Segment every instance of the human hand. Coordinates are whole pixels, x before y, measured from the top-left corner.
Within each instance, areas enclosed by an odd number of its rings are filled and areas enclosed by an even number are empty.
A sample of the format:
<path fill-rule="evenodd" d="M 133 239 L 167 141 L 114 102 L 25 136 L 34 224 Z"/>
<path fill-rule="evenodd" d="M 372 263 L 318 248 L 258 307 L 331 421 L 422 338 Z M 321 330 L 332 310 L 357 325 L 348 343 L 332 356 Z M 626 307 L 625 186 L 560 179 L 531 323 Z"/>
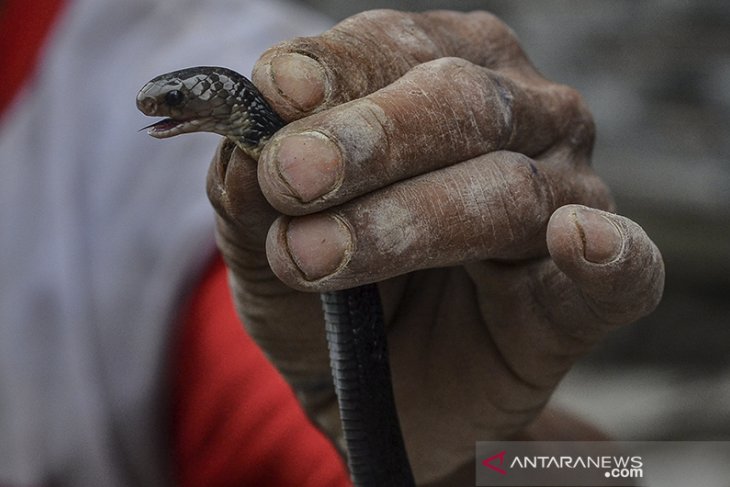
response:
<path fill-rule="evenodd" d="M 334 437 L 338 437 L 336 405 L 331 383 L 319 297 L 314 292 L 379 282 L 387 322 L 394 387 L 403 433 L 418 483 L 443 478 L 473 456 L 474 441 L 510 437 L 523 431 L 540 414 L 557 383 L 573 364 L 610 330 L 650 312 L 660 300 L 664 273 L 660 253 L 637 224 L 602 210 L 613 209 L 609 191 L 588 165 L 595 131 L 590 115 L 576 91 L 543 79 L 530 64 L 509 28 L 487 13 L 428 12 L 420 15 L 376 10 L 352 17 L 319 37 L 290 40 L 267 51 L 254 68 L 254 83 L 289 124 L 271 139 L 257 164 L 225 141 L 220 146 L 209 171 L 208 192 L 218 212 L 218 242 L 229 267 L 232 291 L 247 329 L 294 388 L 308 413 Z"/>

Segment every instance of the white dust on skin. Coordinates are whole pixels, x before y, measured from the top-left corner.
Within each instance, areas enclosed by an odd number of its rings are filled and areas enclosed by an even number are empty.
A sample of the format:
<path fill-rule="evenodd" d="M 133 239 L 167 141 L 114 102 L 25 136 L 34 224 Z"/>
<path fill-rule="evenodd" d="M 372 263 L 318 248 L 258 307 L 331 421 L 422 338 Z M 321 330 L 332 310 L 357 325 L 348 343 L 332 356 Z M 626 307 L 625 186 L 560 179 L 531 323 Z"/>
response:
<path fill-rule="evenodd" d="M 408 250 L 414 247 L 420 239 L 424 237 L 423 233 L 428 227 L 422 226 L 414 219 L 413 212 L 401 204 L 400 198 L 382 198 L 368 213 L 369 230 L 376 238 L 371 241 L 377 250 L 377 254 L 382 255 L 402 256 L 407 254 Z"/>
<path fill-rule="evenodd" d="M 398 196 L 394 187 L 389 187 L 370 194 L 343 209 L 342 216 L 363 231 L 367 231 L 367 236 L 356 236 L 356 246 L 365 245 L 371 249 L 364 252 L 373 256 L 384 256 L 403 257 L 423 236 L 423 227 L 417 223 L 411 210 L 403 206 L 403 198 Z M 364 179 L 382 180 L 385 176 L 383 172 L 386 166 L 394 164 L 394 160 L 387 163 L 378 159 L 383 153 L 380 146 L 387 143 L 385 132 L 391 131 L 387 125 L 391 123 L 382 107 L 367 98 L 350 103 L 346 110 L 333 110 L 328 121 L 337 136 L 337 140 L 347 161 L 349 172 L 353 171 L 363 174 Z M 373 269 L 374 273 L 380 274 L 382 269 Z M 371 260 L 365 257 L 362 262 Z"/>
<path fill-rule="evenodd" d="M 343 150 L 343 154 L 347 159 L 347 164 L 358 167 L 371 164 L 375 155 L 379 152 L 377 147 L 385 143 L 384 127 L 389 123 L 387 116 L 381 107 L 368 99 L 362 99 L 343 105 L 332 111 L 328 118 L 328 125 L 332 126 L 337 135 L 336 139 Z"/>
<path fill-rule="evenodd" d="M 436 218 L 444 225 L 457 227 L 453 231 L 463 233 L 464 220 L 482 220 L 484 208 L 463 195 L 442 195 L 446 188 L 436 189 L 440 183 L 437 177 L 427 177 L 436 191 L 430 198 L 428 194 L 407 194 L 414 189 L 397 183 L 366 196 L 367 205 L 351 205 L 346 211 L 349 215 L 345 218 L 358 228 L 367 229 L 367 235 L 356 236 L 357 246 L 366 245 L 373 250 L 365 252 L 387 267 L 398 265 L 399 269 L 421 267 L 429 261 L 438 260 L 437 256 L 422 255 L 414 250 L 434 238 L 434 225 L 440 226 L 438 222 L 426 221 Z M 408 145 L 408 141 L 388 141 L 386 133 L 393 133 L 392 122 L 383 108 L 372 100 L 362 99 L 349 103 L 347 109 L 333 110 L 328 121 L 331 125 L 351 169 L 355 167 L 364 179 L 388 180 L 383 171 L 391 171 L 398 174 L 414 173 L 398 166 L 410 162 L 398 160 L 398 146 Z M 438 61 L 431 66 L 421 66 L 424 71 L 431 71 L 435 84 L 443 75 L 444 67 Z M 435 233 L 449 235 L 449 247 L 456 244 L 460 237 L 440 227 Z M 484 198 L 483 189 L 473 188 L 474 180 L 466 182 L 469 189 Z M 416 150 L 427 156 L 435 151 L 426 146 Z M 393 159 L 385 162 L 377 158 L 384 153 Z M 423 113 L 430 125 L 434 114 Z M 394 258 L 392 263 L 382 262 L 384 256 Z M 372 272 L 381 275 L 385 270 L 379 267 Z M 370 258 L 363 256 L 362 261 L 366 268 Z M 449 124 L 450 129 L 459 131 L 459 125 Z M 417 126 L 421 121 L 415 117 L 411 122 Z M 404 86 L 411 90 L 418 88 L 409 84 Z M 484 100 L 477 96 L 477 104 L 483 104 Z M 382 144 L 390 144 L 386 151 L 382 150 Z M 432 144 L 438 143 L 434 138 Z"/>
<path fill-rule="evenodd" d="M 388 22 L 383 24 L 383 32 L 387 39 L 392 39 L 399 52 L 407 52 L 408 56 L 416 60 L 423 60 L 436 58 L 445 55 L 426 32 L 418 25 L 414 21 L 412 15 L 404 15 L 395 22 Z"/>
<path fill-rule="evenodd" d="M 431 62 L 418 67 L 419 73 L 416 79 L 400 80 L 400 88 L 414 96 L 414 92 L 439 96 L 439 89 L 449 89 L 444 83 L 445 76 L 456 71 L 468 79 L 455 83 L 459 93 L 451 113 L 444 113 L 442 106 L 436 114 L 428 110 L 430 97 L 425 96 L 423 110 L 415 110 L 409 124 L 426 128 L 437 126 L 443 131 L 431 138 L 421 137 L 416 140 L 398 140 L 389 111 L 397 110 L 399 106 L 381 105 L 391 96 L 360 99 L 338 107 L 329 113 L 325 133 L 339 144 L 347 161 L 345 180 L 355 171 L 364 187 L 367 180 L 375 183 L 393 180 L 390 176 L 419 173 L 411 168 L 403 168 L 402 164 L 418 164 L 426 171 L 439 164 L 412 156 L 419 153 L 425 158 L 443 151 L 443 144 L 448 142 L 472 145 L 466 152 L 476 153 L 498 149 L 504 138 L 505 112 L 509 110 L 496 95 L 494 85 L 484 89 L 473 89 L 484 76 L 481 72 L 473 73 L 471 63 L 451 58 Z M 337 211 L 363 234 L 355 237 L 355 253 L 360 269 L 372 268 L 371 274 L 381 276 L 388 273 L 386 267 L 401 271 L 431 264 L 438 265 L 443 256 L 434 247 L 432 256 L 417 249 L 433 248 L 433 239 L 439 239 L 438 248 L 447 247 L 452 255 L 446 259 L 474 256 L 476 247 L 490 252 L 497 232 L 494 211 L 500 212 L 506 206 L 504 201 L 494 201 L 501 193 L 486 192 L 484 176 L 468 172 L 450 175 L 461 180 L 459 185 L 446 184 L 435 172 L 420 177 L 429 179 L 432 191 L 423 191 L 424 185 L 418 186 L 419 195 L 414 194 L 415 187 L 397 183 L 383 187 Z M 440 123 L 439 118 L 466 117 L 461 123 Z M 420 143 L 422 147 L 408 147 L 409 143 Z"/>

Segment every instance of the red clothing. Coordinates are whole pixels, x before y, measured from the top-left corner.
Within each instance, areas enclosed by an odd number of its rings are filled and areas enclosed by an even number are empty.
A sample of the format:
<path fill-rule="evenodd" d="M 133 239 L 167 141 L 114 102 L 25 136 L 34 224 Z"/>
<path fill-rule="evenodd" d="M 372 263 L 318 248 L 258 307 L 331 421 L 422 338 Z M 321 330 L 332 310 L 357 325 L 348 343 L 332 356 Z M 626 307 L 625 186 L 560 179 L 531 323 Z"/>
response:
<path fill-rule="evenodd" d="M 0 61 L 0 80 L 0 115 L 2 115 L 9 104 L 35 67 L 41 47 L 54 21 L 61 10 L 63 2 L 59 0 L 4 0 L 0 5 Z"/>
<path fill-rule="evenodd" d="M 197 293 L 192 298 L 174 354 L 173 388 L 176 462 L 182 487 L 251 485 L 260 486 L 313 486 L 323 487 L 348 485 L 347 475 L 339 456 L 326 438 L 308 421 L 288 386 L 245 332 L 235 314 L 226 279 L 226 270 L 219 257 L 207 274 Z"/>
<path fill-rule="evenodd" d="M 171 348 L 171 405 L 173 466 L 176 483 L 184 487 L 231 486 L 284 487 L 288 486 L 319 487 L 348 486 L 349 482 L 342 460 L 331 444 L 307 419 L 288 386 L 247 335 L 236 317 L 227 285 L 225 268 L 221 259 L 217 258 L 190 299 L 173 334 L 175 341 Z M 61 0 L 7 0 L 0 3 L 0 99 L 1 117 L 22 86 L 31 77 L 47 34 L 61 10 Z"/>

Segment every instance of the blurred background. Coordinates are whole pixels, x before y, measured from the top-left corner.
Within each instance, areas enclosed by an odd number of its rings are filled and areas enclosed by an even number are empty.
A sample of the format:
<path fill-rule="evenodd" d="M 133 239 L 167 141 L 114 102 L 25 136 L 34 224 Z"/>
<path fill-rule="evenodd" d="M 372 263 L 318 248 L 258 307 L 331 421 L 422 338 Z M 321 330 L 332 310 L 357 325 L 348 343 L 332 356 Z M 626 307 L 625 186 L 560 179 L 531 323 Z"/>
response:
<path fill-rule="evenodd" d="M 612 187 L 620 212 L 641 224 L 657 243 L 666 261 L 667 277 L 664 299 L 654 314 L 616 333 L 568 376 L 554 397 L 554 402 L 595 422 L 617 438 L 639 440 L 730 439 L 730 129 L 730 2 L 706 0 L 635 1 L 631 0 L 469 1 L 366 1 L 308 0 L 304 2 L 338 20 L 370 8 L 488 10 L 498 15 L 515 30 L 531 60 L 547 78 L 576 87 L 583 94 L 594 115 L 599 132 L 593 159 L 596 170 Z"/>
<path fill-rule="evenodd" d="M 18 165 L 3 152 L 7 166 L 21 168 L 0 178 L 10 197 L 20 193 L 23 212 L 10 205 L 0 205 L 14 227 L 1 233 L 12 245 L 1 274 L 12 286 L 0 290 L 7 306 L 0 374 L 0 476 L 12 471 L 17 485 L 112 485 L 104 481 L 82 483 L 65 480 L 95 475 L 141 479 L 128 485 L 157 485 L 166 474 L 168 448 L 156 427 L 163 407 L 162 366 L 169 315 L 176 310 L 200 248 L 210 245 L 210 209 L 201 185 L 215 138 L 195 145 L 192 135 L 174 143 L 157 145 L 134 130 L 148 122 L 130 103 L 146 69 L 155 74 L 192 51 L 207 63 L 226 65 L 241 62 L 237 28 L 224 29 L 231 42 L 206 42 L 208 25 L 241 25 L 259 47 L 244 45 L 245 63 L 250 65 L 263 47 L 292 32 L 317 31 L 319 24 L 288 3 L 269 1 L 259 11 L 238 0 L 216 2 L 246 14 L 236 17 L 193 0 L 138 0 L 134 2 L 84 0 L 64 40 L 65 44 L 36 87 L 49 98 L 34 97 L 17 126 L 22 137 L 6 137 L 11 150 L 32 164 Z M 586 418 L 619 440 L 730 440 L 730 136 L 730 0 L 427 0 L 378 1 L 298 0 L 337 21 L 365 9 L 388 8 L 414 11 L 439 8 L 492 11 L 513 28 L 536 67 L 548 78 L 578 88 L 591 108 L 599 131 L 592 163 L 613 190 L 620 212 L 642 225 L 660 248 L 667 264 L 665 299 L 651 316 L 617 331 L 571 371 L 553 396 L 553 403 Z M 165 164 L 144 165 L 152 158 L 167 161 L 188 160 L 170 186 Z M 36 144 L 36 127 L 54 128 L 57 144 Z M 27 192 L 22 184 L 47 181 L 54 191 Z M 683 482 L 679 485 L 728 485 L 729 473 L 723 472 L 714 483 Z M 81 85 L 88 100 L 104 100 L 105 104 L 75 103 Z M 7 31 L 0 27 L 0 60 L 9 67 L 2 42 Z M 161 201 L 154 212 L 140 216 L 139 207 Z M 109 97 L 108 84 L 114 83 L 125 97 Z M 145 61 L 128 67 L 119 59 L 138 59 L 141 51 Z M 99 135 L 99 143 L 87 144 L 87 132 Z M 69 113 L 59 94 L 70 93 Z M 190 270 L 180 264 L 179 254 L 190 260 Z M 37 0 L 26 5 L 50 5 L 58 2 Z M 128 110 L 109 110 L 112 101 Z M 68 219 L 69 225 L 55 223 L 58 216 Z M 168 231 L 173 213 L 176 233 Z M 193 472 L 197 464 L 181 462 Z M 109 123 L 98 124 L 110 112 Z M 78 126 L 66 122 L 78 116 Z M 1 9 L 12 2 L 0 0 Z"/>

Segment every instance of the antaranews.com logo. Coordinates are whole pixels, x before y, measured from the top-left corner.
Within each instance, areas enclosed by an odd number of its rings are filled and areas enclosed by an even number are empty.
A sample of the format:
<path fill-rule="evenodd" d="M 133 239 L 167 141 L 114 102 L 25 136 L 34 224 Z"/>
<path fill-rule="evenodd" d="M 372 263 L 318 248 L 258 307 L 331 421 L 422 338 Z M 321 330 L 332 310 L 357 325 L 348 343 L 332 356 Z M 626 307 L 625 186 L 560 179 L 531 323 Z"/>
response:
<path fill-rule="evenodd" d="M 714 487 L 728 486 L 730 475 L 730 441 L 682 441 L 528 442 L 476 442 L 476 485 L 491 487 L 505 486 L 538 487 L 580 486 L 585 487 L 685 487 L 689 486 Z"/>
<path fill-rule="evenodd" d="M 604 479 L 620 479 L 624 478 L 638 479 L 643 477 L 643 458 L 639 455 L 584 455 L 562 454 L 558 456 L 553 454 L 522 454 L 508 455 L 507 450 L 503 450 L 482 460 L 482 465 L 496 474 L 504 476 L 509 474 L 518 475 L 522 478 L 534 477 L 543 479 L 547 476 L 554 477 L 560 475 L 569 478 L 589 476 L 594 479 L 597 475 Z"/>

